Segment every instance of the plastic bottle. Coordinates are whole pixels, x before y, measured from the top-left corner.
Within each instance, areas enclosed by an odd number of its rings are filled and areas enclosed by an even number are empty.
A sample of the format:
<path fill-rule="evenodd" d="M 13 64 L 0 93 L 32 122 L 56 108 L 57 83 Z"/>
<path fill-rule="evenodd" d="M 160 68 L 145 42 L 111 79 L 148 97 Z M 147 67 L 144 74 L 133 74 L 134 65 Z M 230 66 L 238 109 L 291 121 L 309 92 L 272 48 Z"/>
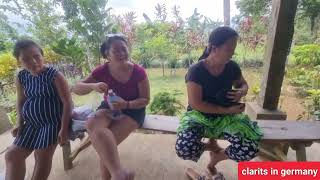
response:
<path fill-rule="evenodd" d="M 117 119 L 119 119 L 120 118 L 122 114 L 121 110 L 114 110 L 112 104 L 115 101 L 119 100 L 121 98 L 115 94 L 112 89 L 109 89 L 108 92 L 108 96 L 107 101 L 109 106 L 112 111 L 112 118 Z"/>

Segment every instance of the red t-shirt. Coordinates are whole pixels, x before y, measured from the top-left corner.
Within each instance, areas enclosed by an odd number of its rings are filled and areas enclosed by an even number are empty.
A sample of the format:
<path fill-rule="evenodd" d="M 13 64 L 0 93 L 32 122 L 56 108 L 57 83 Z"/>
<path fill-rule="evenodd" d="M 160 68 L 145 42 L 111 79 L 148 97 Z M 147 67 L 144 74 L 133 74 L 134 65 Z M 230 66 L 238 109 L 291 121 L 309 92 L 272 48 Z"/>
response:
<path fill-rule="evenodd" d="M 135 99 L 139 97 L 139 94 L 138 83 L 145 79 L 146 79 L 147 76 L 145 71 L 144 68 L 136 64 L 134 64 L 133 71 L 129 80 L 125 83 L 120 82 L 113 78 L 109 71 L 108 67 L 109 63 L 104 63 L 106 64 L 101 65 L 94 69 L 91 75 L 96 81 L 106 83 L 109 87 L 111 89 L 119 96 L 125 100 L 129 101 Z M 107 100 L 107 91 L 104 95 L 104 99 Z"/>

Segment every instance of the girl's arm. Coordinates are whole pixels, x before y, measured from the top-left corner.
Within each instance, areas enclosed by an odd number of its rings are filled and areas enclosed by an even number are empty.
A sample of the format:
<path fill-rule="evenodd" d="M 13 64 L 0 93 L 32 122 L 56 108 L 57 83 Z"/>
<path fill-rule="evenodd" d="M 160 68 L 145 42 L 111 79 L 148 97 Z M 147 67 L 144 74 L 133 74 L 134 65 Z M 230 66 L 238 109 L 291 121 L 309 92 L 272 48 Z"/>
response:
<path fill-rule="evenodd" d="M 16 106 L 17 116 L 17 120 L 16 125 L 17 127 L 21 127 L 23 125 L 24 121 L 22 115 L 22 107 L 25 102 L 26 98 L 25 94 L 24 93 L 24 89 L 19 80 L 17 76 L 16 80 L 17 94 L 17 102 Z"/>
<path fill-rule="evenodd" d="M 59 138 L 60 144 L 64 144 L 67 140 L 68 130 L 72 112 L 72 101 L 71 96 L 69 90 L 68 84 L 67 82 L 61 73 L 59 72 L 56 77 L 55 80 L 55 85 L 57 89 L 58 94 L 63 104 L 62 123 L 61 128 L 59 134 Z"/>
<path fill-rule="evenodd" d="M 90 74 L 90 76 L 83 80 L 77 83 L 71 88 L 71 92 L 73 92 L 78 95 L 85 95 L 89 93 L 94 90 L 98 92 L 103 93 L 107 91 L 108 89 L 108 85 L 102 82 L 100 82 L 96 81 Z"/>
<path fill-rule="evenodd" d="M 206 102 L 202 100 L 202 87 L 198 84 L 194 82 L 190 81 L 188 83 L 187 81 L 187 86 L 188 102 L 190 106 L 194 109 L 204 113 L 217 114 L 228 114 L 239 113 L 243 111 L 243 107 L 241 105 L 233 106 L 227 108 L 210 103 Z"/>
<path fill-rule="evenodd" d="M 136 99 L 131 101 L 127 101 L 126 108 L 129 109 L 137 109 L 145 107 L 149 104 L 150 96 L 150 87 L 148 77 L 145 78 L 145 79 L 140 82 L 139 82 L 138 86 L 139 92 L 139 98 Z"/>

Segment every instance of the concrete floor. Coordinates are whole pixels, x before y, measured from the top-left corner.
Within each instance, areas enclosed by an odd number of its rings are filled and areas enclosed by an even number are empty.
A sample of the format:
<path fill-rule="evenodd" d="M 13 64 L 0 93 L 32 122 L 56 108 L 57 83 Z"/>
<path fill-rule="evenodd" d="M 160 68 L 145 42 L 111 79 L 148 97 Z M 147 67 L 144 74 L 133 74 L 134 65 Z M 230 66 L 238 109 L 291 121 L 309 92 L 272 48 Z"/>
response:
<path fill-rule="evenodd" d="M 126 167 L 136 172 L 136 180 L 188 180 L 184 173 L 187 167 L 192 167 L 202 172 L 204 171 L 208 160 L 208 153 L 205 153 L 197 163 L 182 160 L 177 157 L 175 153 L 174 146 L 176 137 L 174 135 L 158 134 L 153 134 L 133 133 L 128 139 L 119 146 L 119 148 L 122 164 Z M 59 146 L 54 155 L 53 167 L 48 180 L 96 180 L 100 179 L 98 156 L 91 146 L 79 154 L 79 155 L 74 162 L 74 168 L 68 171 L 63 171 L 62 150 Z M 237 164 L 232 161 L 228 160 L 220 163 L 217 167 L 225 175 L 226 179 L 231 180 L 237 179 Z M 320 161 L 320 147 L 318 143 L 314 143 L 311 148 L 307 148 L 307 157 L 309 161 Z M 0 136 L 0 152 L 1 152 L 12 143 L 13 139 L 8 131 Z M 27 160 L 27 179 L 30 179 L 32 172 L 32 168 L 34 164 L 34 160 L 31 155 Z M 0 176 L 4 173 L 5 169 L 4 152 L 0 156 Z M 291 150 L 289 150 L 289 160 L 295 160 L 295 153 Z M 223 146 L 227 146 L 229 144 L 223 140 L 218 142 Z M 79 143 L 75 142 L 71 146 L 76 147 Z"/>

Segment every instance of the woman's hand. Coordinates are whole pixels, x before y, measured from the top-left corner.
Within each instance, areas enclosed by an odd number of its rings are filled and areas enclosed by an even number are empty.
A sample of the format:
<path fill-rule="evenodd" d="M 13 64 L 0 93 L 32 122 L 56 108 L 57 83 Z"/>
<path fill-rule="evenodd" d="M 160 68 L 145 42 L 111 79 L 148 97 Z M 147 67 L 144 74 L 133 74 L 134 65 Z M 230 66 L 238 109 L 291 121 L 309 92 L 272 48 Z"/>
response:
<path fill-rule="evenodd" d="M 239 102 L 241 98 L 246 93 L 243 93 L 243 91 L 239 89 L 240 90 L 232 90 L 227 92 L 227 98 L 231 100 L 233 102 Z"/>
<path fill-rule="evenodd" d="M 127 108 L 128 102 L 123 99 L 120 97 L 119 98 L 119 99 L 113 102 L 112 103 L 112 107 L 114 110 L 118 110 L 125 109 Z"/>
<path fill-rule="evenodd" d="M 23 125 L 16 125 L 11 131 L 12 136 L 14 137 L 18 137 L 22 131 Z"/>
<path fill-rule="evenodd" d="M 99 83 L 94 83 L 92 89 L 97 92 L 102 93 L 104 93 L 108 91 L 108 85 L 106 83 L 102 82 L 97 82 Z"/>
<path fill-rule="evenodd" d="M 237 114 L 242 113 L 245 109 L 245 104 L 239 104 L 241 105 L 236 105 L 228 107 L 227 109 L 227 113 L 230 114 Z"/>
<path fill-rule="evenodd" d="M 68 139 L 68 130 L 66 129 L 61 128 L 58 135 L 58 142 L 61 146 L 67 143 Z"/>

